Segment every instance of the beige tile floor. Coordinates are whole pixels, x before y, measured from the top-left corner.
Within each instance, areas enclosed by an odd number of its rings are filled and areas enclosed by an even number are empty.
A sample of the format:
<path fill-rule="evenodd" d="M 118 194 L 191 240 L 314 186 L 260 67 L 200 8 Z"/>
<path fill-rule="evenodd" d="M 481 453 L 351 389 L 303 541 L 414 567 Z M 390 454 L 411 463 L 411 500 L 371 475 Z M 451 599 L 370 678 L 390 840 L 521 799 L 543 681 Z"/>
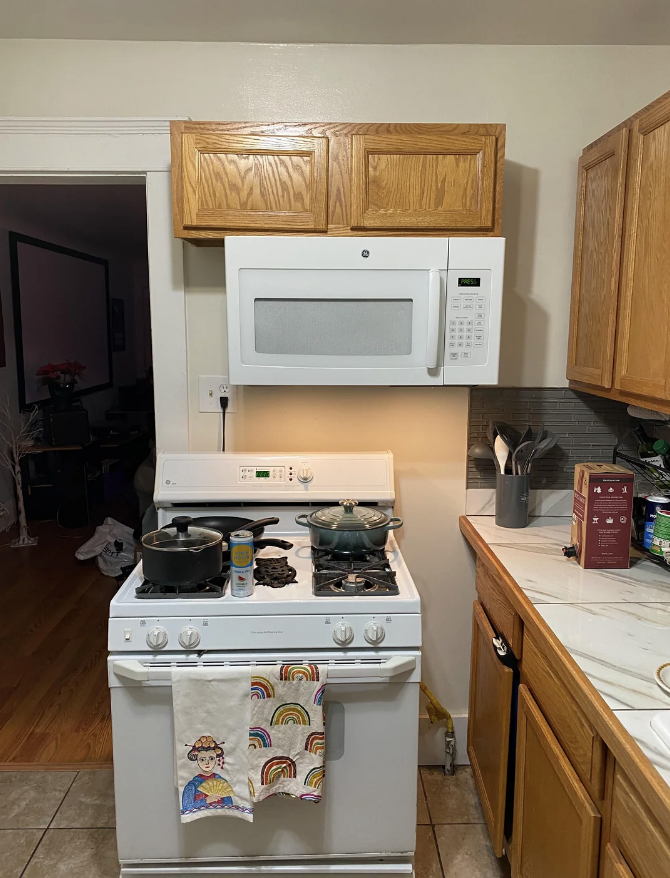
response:
<path fill-rule="evenodd" d="M 81 771 L 74 772 L 0 772 L 0 878 L 118 878 L 113 793 L 112 771 Z M 425 767 L 419 771 L 418 784 L 416 878 L 507 878 L 506 861 L 498 861 L 493 855 L 469 768 L 458 768 L 455 778 L 444 777 L 441 768 Z"/>

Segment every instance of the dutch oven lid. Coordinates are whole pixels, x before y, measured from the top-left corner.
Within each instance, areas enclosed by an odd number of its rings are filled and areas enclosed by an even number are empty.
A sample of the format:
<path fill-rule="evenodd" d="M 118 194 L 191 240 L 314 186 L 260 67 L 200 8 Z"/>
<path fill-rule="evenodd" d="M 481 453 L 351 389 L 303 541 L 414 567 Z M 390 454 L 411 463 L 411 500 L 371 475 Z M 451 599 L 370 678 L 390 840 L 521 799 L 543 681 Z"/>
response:
<path fill-rule="evenodd" d="M 308 524 L 332 530 L 349 531 L 369 530 L 385 526 L 390 523 L 390 517 L 380 510 L 372 507 L 360 507 L 355 499 L 346 499 L 340 501 L 338 506 L 324 508 L 310 514 L 307 518 Z"/>
<path fill-rule="evenodd" d="M 194 549 L 202 549 L 212 545 L 220 544 L 223 538 L 221 533 L 215 530 L 194 526 L 191 516 L 178 516 L 173 519 L 171 525 L 145 535 L 142 539 L 142 543 L 145 547 L 162 550 L 175 551 Z"/>

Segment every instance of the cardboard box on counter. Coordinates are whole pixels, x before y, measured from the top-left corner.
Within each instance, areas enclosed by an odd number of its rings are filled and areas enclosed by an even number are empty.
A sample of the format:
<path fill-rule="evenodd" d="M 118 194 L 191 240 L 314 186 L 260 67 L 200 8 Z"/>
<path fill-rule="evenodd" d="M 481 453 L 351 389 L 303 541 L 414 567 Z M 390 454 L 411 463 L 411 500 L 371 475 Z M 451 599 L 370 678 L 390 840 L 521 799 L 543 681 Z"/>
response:
<path fill-rule="evenodd" d="M 634 481 L 634 474 L 621 465 L 587 462 L 575 466 L 573 510 L 572 518 L 571 541 L 577 552 L 577 560 L 584 569 L 623 569 L 629 567 Z"/>

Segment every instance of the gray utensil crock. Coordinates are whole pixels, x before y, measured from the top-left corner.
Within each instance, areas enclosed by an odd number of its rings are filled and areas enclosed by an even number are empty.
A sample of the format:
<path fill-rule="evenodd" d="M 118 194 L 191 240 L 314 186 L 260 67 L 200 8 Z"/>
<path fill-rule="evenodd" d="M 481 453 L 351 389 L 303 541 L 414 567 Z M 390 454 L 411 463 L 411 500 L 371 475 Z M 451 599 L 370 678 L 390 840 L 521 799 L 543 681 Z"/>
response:
<path fill-rule="evenodd" d="M 528 524 L 528 519 L 530 484 L 530 474 L 522 475 L 509 475 L 496 473 L 496 482 L 495 522 L 499 526 L 509 528 L 525 528 Z"/>

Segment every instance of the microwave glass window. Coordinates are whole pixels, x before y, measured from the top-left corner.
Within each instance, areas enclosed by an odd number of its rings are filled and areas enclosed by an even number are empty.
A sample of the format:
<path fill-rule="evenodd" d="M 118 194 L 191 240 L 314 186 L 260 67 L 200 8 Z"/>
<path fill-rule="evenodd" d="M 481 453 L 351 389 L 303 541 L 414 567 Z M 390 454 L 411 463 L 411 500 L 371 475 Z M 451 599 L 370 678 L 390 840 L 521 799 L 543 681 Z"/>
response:
<path fill-rule="evenodd" d="M 413 301 L 408 299 L 324 299 L 257 298 L 254 302 L 255 318 L 255 348 L 257 353 L 281 355 L 328 356 L 388 356 L 411 355 L 412 349 Z"/>

